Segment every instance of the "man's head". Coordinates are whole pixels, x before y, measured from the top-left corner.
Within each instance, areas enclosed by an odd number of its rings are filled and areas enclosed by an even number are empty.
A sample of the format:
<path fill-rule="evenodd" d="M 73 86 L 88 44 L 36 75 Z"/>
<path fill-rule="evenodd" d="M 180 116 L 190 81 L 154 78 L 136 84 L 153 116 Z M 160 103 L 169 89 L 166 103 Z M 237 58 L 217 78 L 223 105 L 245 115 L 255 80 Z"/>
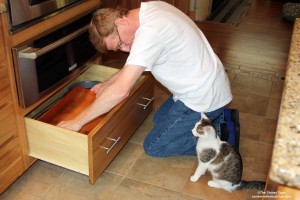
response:
<path fill-rule="evenodd" d="M 124 17 L 122 16 L 127 16 L 128 12 L 128 10 L 123 8 L 103 8 L 105 9 L 100 9 L 95 12 L 91 21 L 89 28 L 90 40 L 97 50 L 103 53 L 107 51 L 108 50 L 122 50 L 122 45 L 124 45 L 119 34 L 117 26 L 118 21 L 117 19 Z"/>

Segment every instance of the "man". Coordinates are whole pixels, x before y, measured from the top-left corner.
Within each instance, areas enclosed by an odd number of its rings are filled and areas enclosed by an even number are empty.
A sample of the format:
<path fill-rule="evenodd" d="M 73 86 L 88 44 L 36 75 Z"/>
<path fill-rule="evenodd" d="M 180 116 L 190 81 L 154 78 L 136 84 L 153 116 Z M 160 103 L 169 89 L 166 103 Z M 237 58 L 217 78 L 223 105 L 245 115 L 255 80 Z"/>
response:
<path fill-rule="evenodd" d="M 158 110 L 153 119 L 154 127 L 145 139 L 144 148 L 146 153 L 153 156 L 192 155 L 196 154 L 195 148 L 196 140 L 191 131 L 195 124 L 200 118 L 200 112 L 204 112 L 214 124 L 219 135 L 220 133 L 220 123 L 223 123 L 223 109 L 232 99 L 229 82 L 223 66 L 219 59 L 213 51 L 204 35 L 191 19 L 176 8 L 167 3 L 160 1 L 142 2 L 140 8 L 129 11 L 121 8 L 112 9 L 112 8 L 101 9 L 95 12 L 89 28 L 90 39 L 96 49 L 103 53 L 109 50 L 130 52 L 124 67 L 105 82 L 94 86 L 91 90 L 98 94 L 95 102 L 72 120 L 61 122 L 58 126 L 72 130 L 77 131 L 85 124 L 96 117 L 109 111 L 127 96 L 138 77 L 145 71 L 151 71 L 154 77 L 173 94 Z"/>

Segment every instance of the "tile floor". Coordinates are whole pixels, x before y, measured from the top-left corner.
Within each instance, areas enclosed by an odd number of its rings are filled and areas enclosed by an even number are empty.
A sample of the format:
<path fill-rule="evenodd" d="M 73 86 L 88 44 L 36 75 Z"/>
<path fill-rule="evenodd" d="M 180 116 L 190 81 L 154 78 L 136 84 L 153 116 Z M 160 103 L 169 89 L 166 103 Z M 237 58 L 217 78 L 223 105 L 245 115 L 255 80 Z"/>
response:
<path fill-rule="evenodd" d="M 38 161 L 8 189 L 0 196 L 0 200 L 61 200 L 59 199 L 86 200 L 106 199 L 111 200 L 146 200 L 150 199 L 175 200 L 192 200 L 231 199 L 252 199 L 252 195 L 257 193 L 257 191 L 239 191 L 231 193 L 221 190 L 207 187 L 207 182 L 211 176 L 207 174 L 194 184 L 188 180 L 195 168 L 197 163 L 196 157 L 190 156 L 178 156 L 166 158 L 156 158 L 146 155 L 143 150 L 142 143 L 144 138 L 151 128 L 152 124 L 152 114 L 151 114 L 94 185 L 90 185 L 86 176 L 65 169 L 42 161 Z M 241 137 L 240 140 L 240 152 L 243 158 L 244 166 L 243 178 L 247 180 L 265 180 L 269 169 L 273 145 L 277 119 L 283 86 L 283 81 L 279 78 L 262 78 L 265 76 L 249 75 L 254 73 L 237 73 L 236 70 L 228 70 L 227 66 L 228 75 L 232 85 L 232 91 L 234 95 L 234 99 L 229 106 L 240 110 Z M 155 91 L 155 107 L 156 109 L 169 95 L 157 85 Z M 264 74 L 259 72 L 255 71 L 256 74 Z"/>

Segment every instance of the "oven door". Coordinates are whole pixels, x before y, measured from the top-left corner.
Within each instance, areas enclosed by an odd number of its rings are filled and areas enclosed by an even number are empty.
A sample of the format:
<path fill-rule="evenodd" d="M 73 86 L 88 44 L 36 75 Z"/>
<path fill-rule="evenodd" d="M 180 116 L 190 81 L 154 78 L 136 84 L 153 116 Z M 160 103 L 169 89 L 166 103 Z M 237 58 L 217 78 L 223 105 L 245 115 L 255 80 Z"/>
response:
<path fill-rule="evenodd" d="M 51 14 L 60 10 L 60 9 L 68 7 L 73 5 L 78 2 L 82 2 L 86 0 L 8 0 L 9 14 L 10 19 L 12 28 L 38 18 Z"/>
<path fill-rule="evenodd" d="M 24 108 L 26 108 L 36 102 L 59 86 L 59 85 L 68 80 L 87 66 L 91 64 L 91 62 L 96 54 L 96 50 L 89 41 L 89 36 L 87 31 L 88 25 L 80 26 L 82 21 L 78 20 L 72 24 L 37 40 L 29 44 L 13 49 L 14 64 L 18 89 L 18 93 L 20 105 Z"/>

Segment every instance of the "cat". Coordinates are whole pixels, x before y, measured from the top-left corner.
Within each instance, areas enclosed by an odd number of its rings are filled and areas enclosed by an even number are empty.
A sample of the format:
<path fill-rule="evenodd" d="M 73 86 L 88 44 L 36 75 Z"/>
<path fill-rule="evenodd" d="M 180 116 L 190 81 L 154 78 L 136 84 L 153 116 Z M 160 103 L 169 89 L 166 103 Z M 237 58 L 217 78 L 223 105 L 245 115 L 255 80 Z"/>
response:
<path fill-rule="evenodd" d="M 208 181 L 208 186 L 216 188 L 220 188 L 230 192 L 237 190 L 244 189 L 250 189 L 263 190 L 265 186 L 265 182 L 261 181 L 247 181 L 241 180 L 243 168 L 243 164 L 242 159 L 240 153 L 226 142 L 220 140 L 216 133 L 214 128 L 209 120 L 204 113 L 201 113 L 201 120 L 195 124 L 195 126 L 192 131 L 194 136 L 198 137 L 198 141 L 196 147 L 197 154 L 198 160 L 198 165 L 194 174 L 190 178 L 191 182 L 195 182 L 208 170 L 212 176 L 212 180 Z"/>

